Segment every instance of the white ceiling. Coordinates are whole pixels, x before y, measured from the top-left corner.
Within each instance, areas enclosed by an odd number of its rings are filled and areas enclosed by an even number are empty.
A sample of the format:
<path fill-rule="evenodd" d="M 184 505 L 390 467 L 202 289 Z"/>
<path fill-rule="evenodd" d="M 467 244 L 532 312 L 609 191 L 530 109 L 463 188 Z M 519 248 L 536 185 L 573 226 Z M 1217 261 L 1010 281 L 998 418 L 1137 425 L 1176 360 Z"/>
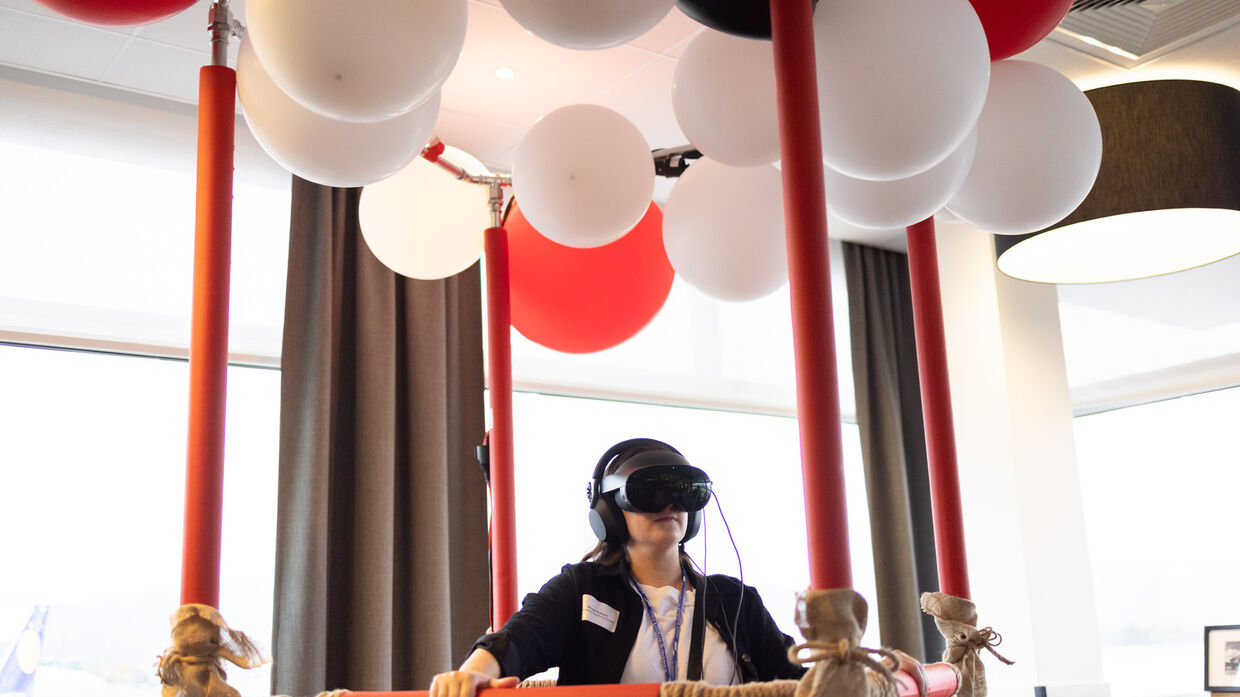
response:
<path fill-rule="evenodd" d="M 442 90 L 442 109 L 436 132 L 445 142 L 468 151 L 496 170 L 509 170 L 514 149 L 529 126 L 544 113 L 572 103 L 598 103 L 622 113 L 640 129 L 654 149 L 686 143 L 672 112 L 670 94 L 673 72 L 682 50 L 703 27 L 676 9 L 648 33 L 624 45 L 601 51 L 572 51 L 549 44 L 523 30 L 495 0 L 468 0 L 469 28 L 460 60 Z M 0 63 L 192 103 L 196 101 L 197 69 L 210 61 L 206 25 L 210 0 L 201 0 L 185 12 L 161 22 L 137 28 L 105 28 L 85 25 L 62 17 L 31 0 L 0 0 Z M 1210 79 L 1240 88 L 1240 16 L 1202 32 L 1156 58 L 1129 70 L 1085 52 L 1108 55 L 1058 32 L 1019 57 L 1048 65 L 1068 76 L 1084 89 L 1118 82 L 1165 77 Z M 232 0 L 233 13 L 244 23 L 244 0 Z M 494 71 L 503 65 L 515 71 L 514 79 L 500 79 Z M 880 234 L 864 241 L 894 241 L 900 235 Z M 865 237 L 864 231 L 849 231 L 847 235 Z M 235 59 L 237 41 L 230 46 Z"/>
<path fill-rule="evenodd" d="M 643 132 L 653 149 L 686 143 L 672 113 L 670 91 L 677 58 L 702 27 L 676 9 L 649 33 L 625 45 L 602 51 L 569 51 L 527 34 L 495 0 L 469 0 L 469 26 L 465 45 L 456 68 L 442 90 L 442 109 L 436 132 L 447 143 L 468 151 L 496 170 L 509 170 L 514 149 L 530 125 L 541 115 L 566 104 L 585 102 L 605 105 L 625 115 Z M 128 29 L 91 27 L 65 19 L 30 0 L 0 0 L 0 63 L 192 103 L 196 98 L 198 68 L 208 62 L 207 0 L 170 19 L 152 25 Z M 1111 313 L 1142 318 L 1171 327 L 1208 329 L 1240 324 L 1240 314 L 1234 299 L 1240 296 L 1240 258 L 1156 280 L 1063 289 L 1063 301 Z M 1128 69 L 1098 57 L 1108 54 L 1057 32 L 1018 58 L 1040 62 L 1063 73 L 1084 89 L 1133 80 L 1175 77 L 1212 80 L 1240 88 L 1240 16 L 1194 35 L 1152 59 Z M 902 245 L 902 232 L 832 229 L 833 236 L 887 246 Z M 514 79 L 497 78 L 495 70 L 503 65 L 514 70 Z M 244 23 L 244 0 L 232 0 L 233 11 Z M 663 196 L 671 182 L 662 179 Z"/>

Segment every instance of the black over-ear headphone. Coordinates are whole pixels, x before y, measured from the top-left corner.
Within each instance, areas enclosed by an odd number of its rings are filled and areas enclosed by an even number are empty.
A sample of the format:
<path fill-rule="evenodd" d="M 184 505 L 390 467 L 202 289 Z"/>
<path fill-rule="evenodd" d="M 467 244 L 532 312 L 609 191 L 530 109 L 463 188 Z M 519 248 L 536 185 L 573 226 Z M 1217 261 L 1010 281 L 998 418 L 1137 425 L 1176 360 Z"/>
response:
<path fill-rule="evenodd" d="M 587 492 L 589 503 L 588 519 L 591 529 L 599 540 L 614 544 L 622 544 L 628 540 L 627 525 L 621 510 L 614 500 L 615 493 L 604 495 L 602 483 L 607 466 L 617 458 L 632 450 L 659 451 L 663 455 L 661 464 L 690 466 L 681 453 L 673 447 L 661 441 L 648 438 L 636 438 L 623 441 L 614 445 L 605 452 L 596 465 Z M 687 517 L 686 531 L 680 542 L 684 543 L 696 535 L 700 529 L 703 515 L 701 510 L 688 512 Z"/>

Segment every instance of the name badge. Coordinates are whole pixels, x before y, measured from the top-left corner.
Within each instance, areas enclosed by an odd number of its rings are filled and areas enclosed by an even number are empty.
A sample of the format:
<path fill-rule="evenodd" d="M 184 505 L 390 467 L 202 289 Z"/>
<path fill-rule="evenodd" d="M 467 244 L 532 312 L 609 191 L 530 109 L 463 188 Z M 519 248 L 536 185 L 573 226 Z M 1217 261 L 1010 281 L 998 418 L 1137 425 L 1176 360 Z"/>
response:
<path fill-rule="evenodd" d="M 589 594 L 582 594 L 582 621 L 587 621 L 597 625 L 614 634 L 618 620 L 619 611 Z"/>

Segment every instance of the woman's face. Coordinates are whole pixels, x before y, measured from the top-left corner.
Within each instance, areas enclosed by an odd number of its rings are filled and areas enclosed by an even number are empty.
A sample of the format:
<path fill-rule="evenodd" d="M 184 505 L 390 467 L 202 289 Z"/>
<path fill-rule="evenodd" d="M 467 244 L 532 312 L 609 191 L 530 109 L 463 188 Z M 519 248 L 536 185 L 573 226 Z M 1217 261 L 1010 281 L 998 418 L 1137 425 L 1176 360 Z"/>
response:
<path fill-rule="evenodd" d="M 640 545 L 659 548 L 676 546 L 685 534 L 687 525 L 687 513 L 670 507 L 659 513 L 646 513 L 622 511 L 629 531 L 629 546 Z"/>

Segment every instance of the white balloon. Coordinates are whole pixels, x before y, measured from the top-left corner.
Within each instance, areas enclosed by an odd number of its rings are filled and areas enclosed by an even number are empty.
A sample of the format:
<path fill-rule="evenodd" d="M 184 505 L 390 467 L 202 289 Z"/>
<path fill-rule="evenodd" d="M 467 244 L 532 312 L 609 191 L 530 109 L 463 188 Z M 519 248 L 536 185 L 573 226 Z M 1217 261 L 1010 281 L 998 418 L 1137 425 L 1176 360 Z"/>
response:
<path fill-rule="evenodd" d="M 902 251 L 906 251 L 907 233 L 906 227 L 879 229 L 858 226 L 841 219 L 828 210 L 827 221 L 829 237 L 833 240 L 837 240 L 870 246 Z"/>
<path fill-rule="evenodd" d="M 984 104 L 990 67 L 989 47 L 980 21 L 968 0 L 909 1 L 905 0 L 820 0 L 814 14 L 815 47 L 824 158 L 833 169 L 854 178 L 876 180 L 902 179 L 924 171 L 945 159 L 969 134 Z"/>
<path fill-rule="evenodd" d="M 1024 234 L 1054 224 L 1072 212 L 1088 194 L 1100 168 L 1102 145 L 1099 122 L 1090 101 L 1068 78 L 1040 64 L 1016 60 L 1005 60 L 994 63 L 989 95 L 977 127 L 978 146 L 971 170 L 959 190 L 946 204 L 951 213 L 975 227 L 1000 234 Z"/>
<path fill-rule="evenodd" d="M 741 167 L 753 167 L 772 163 L 779 158 L 778 121 L 776 101 L 772 44 L 768 41 L 759 41 L 736 37 L 707 29 L 692 40 L 677 63 L 672 86 L 672 104 L 677 121 L 688 139 L 705 156 L 725 164 Z"/>
<path fill-rule="evenodd" d="M 430 98 L 442 85 L 456 63 L 464 43 L 467 18 L 466 0 L 423 0 L 394 2 L 390 0 L 296 0 L 247 0 L 246 5 L 247 35 L 275 83 L 303 106 L 336 120 L 368 122 L 390 119 L 404 113 Z"/>
<path fill-rule="evenodd" d="M 971 132 L 960 146 L 943 161 L 927 170 L 908 178 L 888 181 L 876 181 L 856 179 L 839 173 L 828 167 L 824 169 L 828 209 L 841 219 L 858 226 L 876 229 L 902 228 L 929 218 L 942 208 L 961 185 L 969 171 L 976 147 L 976 132 Z"/>
<path fill-rule="evenodd" d="M 484 230 L 490 226 L 489 192 L 486 186 L 459 180 L 437 165 L 419 157 L 395 175 L 365 188 L 360 198 L 359 217 L 362 234 L 370 249 L 381 262 L 394 271 L 408 277 L 429 280 L 450 277 L 471 266 L 482 254 L 484 243 Z M 447 146 L 441 157 L 473 174 L 486 174 L 486 168 L 471 155 Z"/>
<path fill-rule="evenodd" d="M 390 120 L 370 123 L 351 123 L 329 119 L 298 104 L 279 89 L 266 72 L 247 37 L 242 40 L 237 61 L 237 91 L 249 127 L 264 150 L 279 164 L 300 177 L 324 185 L 340 187 L 364 186 L 394 174 L 419 154 L 430 136 L 438 115 L 439 97 L 437 92 L 424 104 L 409 112 Z"/>
<path fill-rule="evenodd" d="M 648 143 L 636 127 L 618 112 L 596 105 L 578 104 L 563 107 L 544 116 L 530 128 L 515 152 L 512 173 L 512 187 L 521 209 L 532 226 L 547 238 L 564 245 L 581 248 L 602 246 L 620 238 L 641 220 L 650 203 L 654 185 L 654 166 Z"/>
<path fill-rule="evenodd" d="M 701 157 L 681 175 L 670 193 L 664 211 L 663 230 L 665 250 L 674 269 L 687 282 L 712 297 L 733 301 L 752 300 L 766 295 L 783 286 L 787 279 L 787 267 L 783 204 L 780 172 L 774 167 L 736 168 Z"/>
<path fill-rule="evenodd" d="M 941 224 L 962 223 L 961 219 L 945 207 L 935 213 L 935 220 L 936 224 Z"/>
<path fill-rule="evenodd" d="M 587 50 L 602 49 L 619 45 L 644 34 L 660 22 L 675 4 L 675 0 L 501 0 L 501 4 L 522 27 L 539 37 L 554 44 L 571 49 Z"/>

